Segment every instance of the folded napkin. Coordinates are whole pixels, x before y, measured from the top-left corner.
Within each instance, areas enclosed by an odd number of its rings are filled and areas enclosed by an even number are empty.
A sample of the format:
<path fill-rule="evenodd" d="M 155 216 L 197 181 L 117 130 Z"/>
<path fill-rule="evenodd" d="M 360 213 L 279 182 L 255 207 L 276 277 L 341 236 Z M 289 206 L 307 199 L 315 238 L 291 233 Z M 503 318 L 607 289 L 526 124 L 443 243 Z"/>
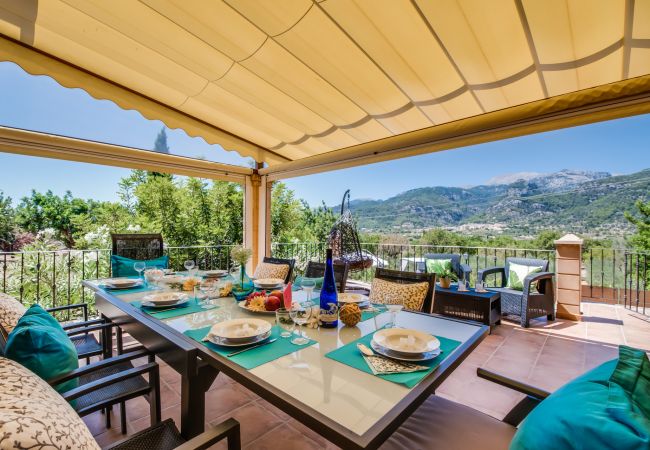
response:
<path fill-rule="evenodd" d="M 400 373 L 409 373 L 419 371 L 425 371 L 429 370 L 429 366 L 424 366 L 393 360 L 379 355 L 371 356 L 363 355 L 364 358 L 369 367 L 372 371 L 374 375 L 380 375 Z"/>

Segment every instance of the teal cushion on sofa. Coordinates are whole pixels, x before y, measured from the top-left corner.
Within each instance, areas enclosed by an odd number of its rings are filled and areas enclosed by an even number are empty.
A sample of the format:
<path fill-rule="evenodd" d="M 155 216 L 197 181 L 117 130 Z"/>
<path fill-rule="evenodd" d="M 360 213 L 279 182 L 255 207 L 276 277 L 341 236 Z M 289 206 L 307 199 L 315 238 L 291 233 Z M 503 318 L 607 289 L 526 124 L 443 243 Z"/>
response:
<path fill-rule="evenodd" d="M 137 276 L 138 272 L 134 268 L 134 263 L 140 260 L 132 259 L 116 255 L 111 255 L 111 268 L 113 277 L 122 277 Z M 164 269 L 168 268 L 169 258 L 166 254 L 158 258 L 144 261 L 146 268 L 155 268 Z"/>
<path fill-rule="evenodd" d="M 553 448 L 554 450 L 579 449 L 605 449 L 630 450 L 650 447 L 650 422 L 637 401 L 619 384 L 621 367 L 628 369 L 632 357 L 638 360 L 638 354 L 628 352 L 629 348 L 621 346 L 618 360 L 609 361 L 601 365 L 563 386 L 538 405 L 523 422 L 511 442 L 510 450 L 537 450 Z"/>
<path fill-rule="evenodd" d="M 31 370 L 45 380 L 49 379 L 79 368 L 77 351 L 74 345 L 61 326 L 48 312 L 38 305 L 32 305 L 21 318 L 12 332 L 8 336 L 5 351 L 5 356 L 17 362 Z M 60 392 L 64 392 L 78 386 L 78 379 L 57 386 L 56 389 Z"/>

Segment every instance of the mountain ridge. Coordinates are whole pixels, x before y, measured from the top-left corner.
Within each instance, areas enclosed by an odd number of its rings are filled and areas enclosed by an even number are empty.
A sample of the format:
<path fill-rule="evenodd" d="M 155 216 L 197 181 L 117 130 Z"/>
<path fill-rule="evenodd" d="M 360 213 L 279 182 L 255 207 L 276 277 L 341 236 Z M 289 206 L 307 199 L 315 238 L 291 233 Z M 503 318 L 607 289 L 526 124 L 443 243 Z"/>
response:
<path fill-rule="evenodd" d="M 384 232 L 417 233 L 429 228 L 442 227 L 463 232 L 469 230 L 473 232 L 498 233 L 533 234 L 542 229 L 554 229 L 597 236 L 617 236 L 628 232 L 631 228 L 624 215 L 625 211 L 634 212 L 634 201 L 640 198 L 647 200 L 650 189 L 650 168 L 628 175 L 613 175 L 609 172 L 569 170 L 565 169 L 554 173 L 528 172 L 502 175 L 500 179 L 511 182 L 462 187 L 429 186 L 412 189 L 383 200 L 358 199 L 351 202 L 350 206 L 362 232 Z"/>

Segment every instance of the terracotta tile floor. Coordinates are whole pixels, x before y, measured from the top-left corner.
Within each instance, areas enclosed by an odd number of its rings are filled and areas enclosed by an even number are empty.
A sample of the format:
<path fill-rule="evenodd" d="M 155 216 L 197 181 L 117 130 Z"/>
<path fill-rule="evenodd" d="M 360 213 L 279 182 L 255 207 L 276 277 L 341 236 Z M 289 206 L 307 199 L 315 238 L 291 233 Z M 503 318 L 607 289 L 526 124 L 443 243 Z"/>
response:
<path fill-rule="evenodd" d="M 622 307 L 595 303 L 583 303 L 583 321 L 578 323 L 560 320 L 548 323 L 543 319 L 533 321 L 530 329 L 522 329 L 517 324 L 506 321 L 495 329 L 441 386 L 436 394 L 472 407 L 500 419 L 518 402 L 521 396 L 507 389 L 478 378 L 475 371 L 480 366 L 551 391 L 578 375 L 617 355 L 617 345 L 625 344 L 650 351 L 650 319 L 630 312 Z M 231 416 L 241 422 L 243 448 L 248 449 L 283 449 L 333 449 L 338 448 L 284 413 L 223 375 L 219 375 L 207 395 L 206 424 L 217 423 Z M 161 369 L 162 418 L 170 417 L 180 424 L 180 379 L 174 371 L 163 365 Z M 84 419 L 102 447 L 123 437 L 119 431 L 119 407 L 113 410 L 112 429 L 106 430 L 103 416 L 98 412 Z M 129 434 L 149 426 L 148 403 L 142 397 L 127 402 Z"/>

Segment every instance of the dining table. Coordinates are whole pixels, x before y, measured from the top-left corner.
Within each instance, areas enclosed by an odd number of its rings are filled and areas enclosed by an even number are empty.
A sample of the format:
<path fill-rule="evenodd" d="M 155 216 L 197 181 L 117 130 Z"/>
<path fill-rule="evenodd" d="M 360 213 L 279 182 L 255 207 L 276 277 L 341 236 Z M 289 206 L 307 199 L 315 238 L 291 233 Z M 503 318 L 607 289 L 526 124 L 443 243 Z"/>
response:
<path fill-rule="evenodd" d="M 123 290 L 108 290 L 101 280 L 83 280 L 83 286 L 94 292 L 97 312 L 104 318 L 111 321 L 181 375 L 181 434 L 188 439 L 204 431 L 205 413 L 205 394 L 221 372 L 340 447 L 347 449 L 377 449 L 441 384 L 488 334 L 489 327 L 479 323 L 412 311 L 401 311 L 396 315 L 395 326 L 419 331 L 436 336 L 444 343 L 443 351 L 425 372 L 407 377 L 375 375 L 358 361 L 363 361 L 352 346 L 359 342 L 368 342 L 374 333 L 385 327 L 391 317 L 390 312 L 379 310 L 352 327 L 339 323 L 336 328 L 300 327 L 310 343 L 296 346 L 278 334 L 272 344 L 233 357 L 223 350 L 200 339 L 213 325 L 231 319 L 253 317 L 275 324 L 275 313 L 252 312 L 245 309 L 232 297 L 223 297 L 210 300 L 211 308 L 205 310 L 196 303 L 172 313 L 155 312 L 142 307 L 143 297 L 161 289 L 152 286 Z M 294 301 L 307 301 L 305 291 L 297 291 L 293 293 Z M 105 338 L 112 347 L 112 336 L 108 333 Z"/>

